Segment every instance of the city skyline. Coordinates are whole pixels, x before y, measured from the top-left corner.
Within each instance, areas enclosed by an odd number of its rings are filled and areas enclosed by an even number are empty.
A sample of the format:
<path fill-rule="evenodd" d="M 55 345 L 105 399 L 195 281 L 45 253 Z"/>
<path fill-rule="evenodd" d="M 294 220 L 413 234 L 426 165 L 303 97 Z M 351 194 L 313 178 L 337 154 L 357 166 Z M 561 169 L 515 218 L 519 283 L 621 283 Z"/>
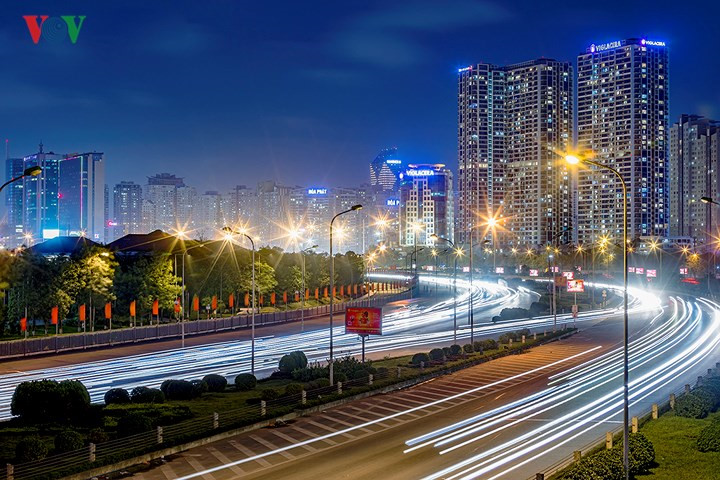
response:
<path fill-rule="evenodd" d="M 397 145 L 411 163 L 443 163 L 456 172 L 454 94 L 455 69 L 476 62 L 510 64 L 544 56 L 571 63 L 589 45 L 641 35 L 666 41 L 673 54 L 673 83 L 670 119 L 687 112 L 717 119 L 720 100 L 712 82 L 717 67 L 700 61 L 713 55 L 711 33 L 697 27 L 719 7 L 708 4 L 703 16 L 675 4 L 651 10 L 624 4 L 584 7 L 583 15 L 564 15 L 561 5 L 551 8 L 532 7 L 528 1 L 505 7 L 496 3 L 455 1 L 447 13 L 426 2 L 414 8 L 373 4 L 365 10 L 339 9 L 319 3 L 302 6 L 309 13 L 321 11 L 311 34 L 292 25 L 293 6 L 277 16 L 265 16 L 260 5 L 243 12 L 235 5 L 223 5 L 223 12 L 259 22 L 257 29 L 241 28 L 218 15 L 219 6 L 186 4 L 157 25 L 146 7 L 137 5 L 123 12 L 114 6 L 80 5 L 87 19 L 76 45 L 34 45 L 20 16 L 30 13 L 23 4 L 9 5 L 6 24 L 0 26 L 7 40 L 4 55 L 11 73 L 3 82 L 15 94 L 4 102 L 1 138 L 9 139 L 11 156 L 29 155 L 40 140 L 55 151 L 105 151 L 108 185 L 124 180 L 141 181 L 143 176 L 176 168 L 176 173 L 194 179 L 199 190 L 225 190 L 236 184 L 253 184 L 268 178 L 287 184 L 290 174 L 301 183 L 346 184 L 366 169 L 366 159 L 387 146 Z M 263 85 L 259 81 L 280 64 L 288 67 L 294 94 L 286 94 L 275 78 Z M 95 66 L 116 75 L 103 75 L 103 80 L 85 79 L 64 80 L 62 73 Z M 71 104 L 75 113 L 60 124 L 53 119 L 28 114 L 28 109 L 50 108 L 65 109 Z M 19 80 L 19 73 L 40 61 L 60 75 Z M 196 66 L 235 75 L 237 83 L 200 78 Z M 123 37 L 102 29 L 120 18 L 132 18 Z M 133 177 L 122 171 L 137 170 L 151 158 L 156 169 Z M 171 62 L 183 80 L 168 84 L 167 67 Z M 564 25 L 549 35 L 541 25 L 551 19 Z M 522 28 L 507 29 L 527 13 L 538 22 L 521 22 Z M 245 60 L 228 66 L 224 55 L 234 54 Z M 225 164 L 239 172 L 232 181 L 223 173 Z M 195 99 L 186 99 L 181 88 L 193 88 Z M 138 58 L 132 70 L 125 68 L 130 58 Z M 114 58 L 104 58 L 108 47 L 114 48 Z M 172 43 L 166 39 L 179 31 L 182 35 Z M 214 165 L 217 169 L 205 169 L 197 165 Z M 415 82 L 403 82 L 410 74 Z"/>

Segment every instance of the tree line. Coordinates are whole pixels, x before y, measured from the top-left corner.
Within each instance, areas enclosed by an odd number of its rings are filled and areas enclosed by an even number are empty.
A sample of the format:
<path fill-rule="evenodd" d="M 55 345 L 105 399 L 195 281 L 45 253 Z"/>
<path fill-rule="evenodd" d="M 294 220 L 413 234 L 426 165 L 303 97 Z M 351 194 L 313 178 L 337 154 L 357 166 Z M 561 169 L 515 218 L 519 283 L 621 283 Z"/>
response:
<path fill-rule="evenodd" d="M 182 276 L 184 271 L 186 310 L 190 311 L 193 297 L 198 297 L 203 311 L 215 296 L 218 311 L 229 310 L 229 296 L 233 295 L 236 307 L 243 307 L 244 297 L 252 291 L 252 257 L 250 251 L 237 247 L 208 248 L 189 253 L 157 252 L 150 254 L 128 254 L 93 245 L 69 255 L 42 255 L 27 249 L 15 251 L 0 251 L 0 335 L 16 334 L 21 330 L 20 319 L 25 318 L 28 330 L 39 328 L 47 330 L 51 324 L 54 308 L 65 325 L 78 325 L 81 305 L 85 310 L 88 330 L 105 323 L 103 308 L 110 302 L 114 317 L 129 318 L 133 301 L 138 321 L 151 318 L 154 303 L 164 318 L 177 317 L 176 307 L 182 295 Z M 279 305 L 285 292 L 290 304 L 303 287 L 302 258 L 300 253 L 288 253 L 277 247 L 258 249 L 255 258 L 256 300 L 258 304 L 261 296 L 265 297 L 265 305 L 269 305 L 269 296 L 275 292 Z M 314 299 L 314 289 L 324 290 L 330 283 L 330 257 L 326 254 L 308 252 L 304 254 L 305 272 L 305 287 Z M 335 255 L 335 282 L 338 287 L 362 283 L 364 279 L 364 264 L 362 256 L 348 252 Z"/>

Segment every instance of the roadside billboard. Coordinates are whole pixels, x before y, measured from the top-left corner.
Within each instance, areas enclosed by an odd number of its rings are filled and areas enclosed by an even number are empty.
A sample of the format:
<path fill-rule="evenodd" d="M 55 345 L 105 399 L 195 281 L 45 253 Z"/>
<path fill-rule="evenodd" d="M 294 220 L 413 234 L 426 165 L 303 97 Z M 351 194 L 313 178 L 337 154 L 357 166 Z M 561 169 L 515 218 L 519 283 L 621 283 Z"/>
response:
<path fill-rule="evenodd" d="M 363 335 L 382 335 L 382 308 L 347 307 L 346 309 L 345 324 L 345 333 L 353 333 Z"/>
<path fill-rule="evenodd" d="M 534 277 L 540 276 L 539 275 L 539 271 L 536 269 L 530 269 L 529 272 L 529 276 Z"/>
<path fill-rule="evenodd" d="M 496 267 L 495 269 L 495 273 L 498 274 L 504 274 L 504 267 Z"/>
<path fill-rule="evenodd" d="M 650 278 L 656 278 L 657 276 L 657 271 L 654 269 L 648 269 L 646 272 L 647 277 Z"/>
<path fill-rule="evenodd" d="M 645 272 L 643 267 L 636 267 L 635 272 L 639 275 L 643 275 Z"/>
<path fill-rule="evenodd" d="M 570 280 L 574 279 L 574 272 L 572 271 L 564 271 L 562 274 L 566 279 Z"/>
<path fill-rule="evenodd" d="M 583 293 L 584 291 L 584 280 L 568 280 L 567 283 L 567 292 L 572 293 Z"/>

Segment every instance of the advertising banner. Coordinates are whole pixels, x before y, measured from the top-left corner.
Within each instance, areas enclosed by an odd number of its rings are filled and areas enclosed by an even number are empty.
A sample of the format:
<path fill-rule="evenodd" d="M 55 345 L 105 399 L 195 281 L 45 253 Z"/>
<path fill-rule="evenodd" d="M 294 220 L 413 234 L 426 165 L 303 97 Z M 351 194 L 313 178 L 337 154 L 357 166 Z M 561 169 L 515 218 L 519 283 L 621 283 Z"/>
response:
<path fill-rule="evenodd" d="M 530 269 L 529 272 L 529 276 L 534 277 L 540 276 L 539 275 L 539 271 L 536 269 Z"/>
<path fill-rule="evenodd" d="M 647 277 L 650 278 L 656 278 L 657 276 L 657 271 L 654 269 L 648 269 L 646 273 Z"/>
<path fill-rule="evenodd" d="M 584 291 L 584 281 L 582 280 L 568 280 L 567 283 L 567 292 L 572 293 L 583 293 Z"/>
<path fill-rule="evenodd" d="M 504 274 L 504 267 L 500 266 L 502 267 L 496 267 L 495 269 L 495 273 L 498 274 Z"/>
<path fill-rule="evenodd" d="M 566 279 L 570 280 L 574 279 L 574 272 L 572 271 L 564 271 L 562 274 Z"/>
<path fill-rule="evenodd" d="M 346 309 L 345 328 L 345 333 L 354 333 L 362 335 L 382 335 L 382 308 L 377 308 L 349 307 Z"/>

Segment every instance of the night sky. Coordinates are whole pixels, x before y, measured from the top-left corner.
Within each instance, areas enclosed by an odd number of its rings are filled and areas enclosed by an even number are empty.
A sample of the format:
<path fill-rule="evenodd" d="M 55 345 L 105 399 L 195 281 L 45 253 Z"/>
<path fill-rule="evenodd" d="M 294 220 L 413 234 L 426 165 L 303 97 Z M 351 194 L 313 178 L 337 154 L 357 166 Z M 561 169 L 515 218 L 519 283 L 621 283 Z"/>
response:
<path fill-rule="evenodd" d="M 200 191 L 215 189 L 223 192 L 234 184 L 254 185 L 258 180 L 274 178 L 287 185 L 354 186 L 368 179 L 368 163 L 382 147 L 397 146 L 403 159 L 412 162 L 440 162 L 456 166 L 456 68 L 481 61 L 506 64 L 544 56 L 573 62 L 588 44 L 639 36 L 666 41 L 670 50 L 671 121 L 684 112 L 720 118 L 718 2 L 606 1 L 599 2 L 485 1 L 454 0 L 421 2 L 267 1 L 5 0 L 0 17 L 0 136 L 10 139 L 10 155 L 19 156 L 34 153 L 41 138 L 47 149 L 60 153 L 95 150 L 106 152 L 108 184 L 130 179 L 144 184 L 146 176 L 165 171 L 181 175 Z M 33 43 L 22 15 L 87 15 L 75 45 L 68 40 Z"/>

